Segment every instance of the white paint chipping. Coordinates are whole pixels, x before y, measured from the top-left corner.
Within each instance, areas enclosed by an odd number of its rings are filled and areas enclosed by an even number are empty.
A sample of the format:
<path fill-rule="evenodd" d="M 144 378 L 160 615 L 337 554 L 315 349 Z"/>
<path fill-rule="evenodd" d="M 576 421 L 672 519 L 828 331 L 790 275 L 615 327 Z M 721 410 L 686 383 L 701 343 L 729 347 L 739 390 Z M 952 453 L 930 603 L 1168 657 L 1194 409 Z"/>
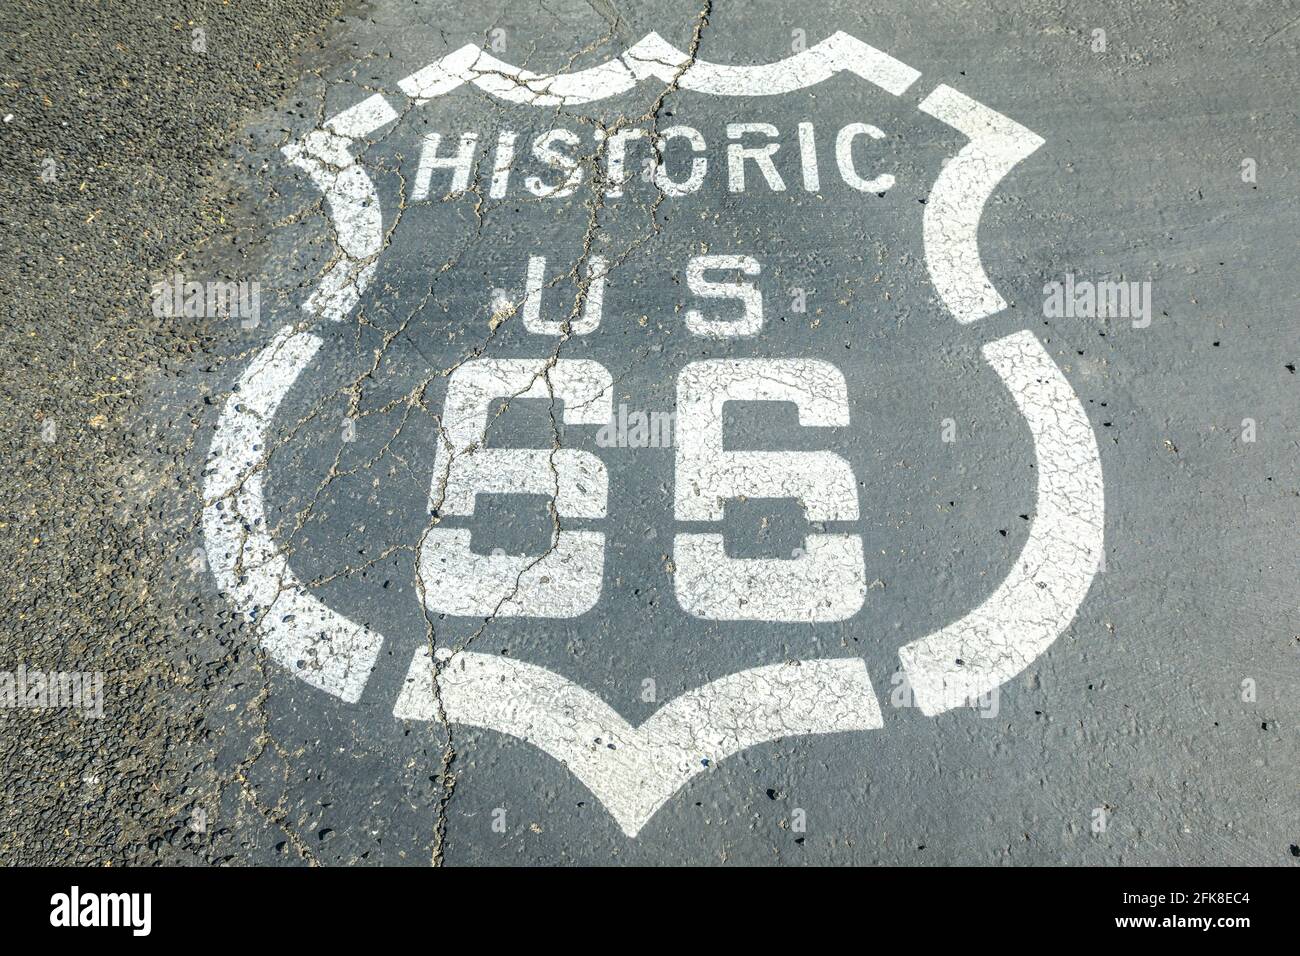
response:
<path fill-rule="evenodd" d="M 604 518 L 607 509 L 608 474 L 598 456 L 580 449 L 551 447 L 551 434 L 544 435 L 546 448 L 484 448 L 490 408 L 495 399 L 545 399 L 563 403 L 563 420 L 570 425 L 603 425 L 612 417 L 612 377 L 600 363 L 583 359 L 527 360 L 478 359 L 461 364 L 449 381 L 442 419 L 441 437 L 434 458 L 429 507 L 441 518 L 473 516 L 477 494 L 530 494 L 551 496 L 558 517 Z M 473 553 L 468 529 L 438 526 L 428 529 L 420 551 L 419 568 L 426 605 L 432 613 L 477 617 L 494 615 L 567 618 L 586 613 L 600 600 L 604 568 L 604 534 L 595 531 L 562 529 L 553 534 L 550 548 L 543 556 Z"/>
<path fill-rule="evenodd" d="M 808 534 L 799 555 L 788 559 L 732 558 L 726 554 L 724 536 L 719 533 L 680 533 L 674 539 L 674 591 L 680 606 L 690 615 L 711 620 L 819 623 L 847 620 L 863 608 L 867 591 L 864 547 L 860 534 Z"/>
<path fill-rule="evenodd" d="M 581 315 L 570 317 L 572 310 L 565 302 L 555 309 L 556 318 L 544 318 L 542 314 L 542 300 L 546 285 L 546 257 L 530 256 L 526 275 L 523 318 L 526 331 L 535 334 L 558 336 L 568 332 L 575 335 L 586 335 L 598 328 L 603 316 L 604 293 L 609 267 L 606 259 L 598 255 L 591 255 L 587 264 L 587 281 Z"/>
<path fill-rule="evenodd" d="M 382 247 L 382 215 L 376 190 L 367 172 L 355 162 L 350 150 L 350 141 L 318 129 L 301 142 L 284 147 L 282 152 L 293 165 L 305 171 L 325 199 L 340 255 L 332 262 L 303 306 L 304 310 L 333 321 L 341 321 L 355 308 L 374 271 L 376 259 Z"/>
<path fill-rule="evenodd" d="M 398 119 L 399 115 L 381 94 L 375 94 L 351 107 L 340 112 L 324 124 L 326 129 L 342 137 L 353 140 L 361 138 Z"/>
<path fill-rule="evenodd" d="M 336 612 L 310 594 L 292 572 L 268 531 L 263 501 L 261 468 L 268 428 L 283 397 L 322 344 L 319 338 L 285 326 L 247 368 L 222 412 L 210 451 L 204 486 L 203 532 L 210 566 L 219 588 L 254 625 L 267 654 L 297 677 L 350 703 L 360 699 L 384 638 Z"/>
<path fill-rule="evenodd" d="M 879 729 L 883 724 L 879 705 L 863 661 L 853 658 L 808 660 L 754 668 L 724 677 L 669 701 L 636 729 L 600 698 L 547 669 L 491 654 L 459 651 L 440 665 L 437 679 L 442 707 L 449 721 L 509 734 L 537 747 L 565 765 L 613 815 L 626 835 L 634 838 L 657 810 L 692 778 L 747 747 L 790 736 Z M 403 720 L 436 720 L 433 667 L 427 646 L 416 652 L 393 714 Z"/>
<path fill-rule="evenodd" d="M 998 184 L 1015 165 L 1042 145 L 1044 140 L 1018 123 L 949 87 L 940 85 L 924 99 L 918 108 L 968 136 L 969 142 L 942 169 L 929 194 L 923 217 L 923 238 L 927 265 L 933 284 L 945 305 L 961 324 L 973 322 L 1005 309 L 1008 304 L 992 284 L 984 269 L 978 246 L 978 231 L 983 209 Z"/>
<path fill-rule="evenodd" d="M 650 79 L 677 84 L 684 89 L 720 96 L 772 95 L 798 90 L 821 82 L 842 71 L 851 72 L 894 95 L 902 95 L 920 75 L 918 71 L 841 31 L 805 51 L 774 63 L 755 65 L 723 65 L 695 59 L 652 32 L 628 49 L 620 57 L 584 70 L 558 74 L 539 74 L 510 65 L 470 43 L 400 81 L 398 87 L 419 104 L 470 82 L 488 94 L 508 102 L 541 107 L 583 104 L 626 93 L 639 82 Z"/>
<path fill-rule="evenodd" d="M 856 480 L 848 460 L 831 451 L 724 451 L 723 407 L 729 402 L 788 402 L 797 405 L 800 425 L 811 427 L 846 427 L 849 423 L 848 391 L 842 372 L 828 362 L 809 359 L 717 359 L 689 363 L 678 376 L 678 428 L 675 481 L 675 517 L 680 521 L 723 521 L 726 500 L 791 498 L 801 504 L 809 521 L 857 521 L 859 514 Z M 718 620 L 758 620 L 813 623 L 849 619 L 862 608 L 866 593 L 864 547 L 859 534 L 807 534 L 802 554 L 786 559 L 729 558 L 721 533 L 678 533 L 674 545 L 674 590 L 681 608 L 697 617 Z"/>
<path fill-rule="evenodd" d="M 1034 441 L 1038 480 L 1036 512 L 1025 547 L 1005 579 L 985 602 L 952 624 L 898 651 L 919 708 L 929 716 L 966 704 L 1018 674 L 1047 649 L 1071 623 L 1099 567 L 1103 543 L 1104 496 L 1099 454 L 1092 428 L 1075 392 L 1032 332 L 1022 331 L 985 345 L 981 351 L 1003 381 L 1029 425 Z"/>
<path fill-rule="evenodd" d="M 763 322 L 763 306 L 761 294 L 752 282 L 721 282 L 709 280 L 706 274 L 711 271 L 737 271 L 748 277 L 758 277 L 762 268 L 754 257 L 739 255 L 701 255 L 690 258 L 686 271 L 687 286 L 695 296 L 707 299 L 728 299 L 741 304 L 743 312 L 741 318 L 731 319 L 706 318 L 701 310 L 693 309 L 687 310 L 684 317 L 687 328 L 692 334 L 713 338 L 743 337 L 757 335 L 761 330 Z"/>
<path fill-rule="evenodd" d="M 467 82 L 472 76 L 471 69 L 482 54 L 481 48 L 474 44 L 466 44 L 450 54 L 409 75 L 398 83 L 399 88 L 408 97 L 419 104 L 450 92 Z"/>
<path fill-rule="evenodd" d="M 845 427 L 849 425 L 848 390 L 842 372 L 831 363 L 815 359 L 711 359 L 690 363 L 679 372 L 677 393 L 678 437 L 676 454 L 675 513 L 678 521 L 722 521 L 725 500 L 740 498 L 790 498 L 801 502 L 809 521 L 857 521 L 859 514 L 856 480 L 848 461 L 831 451 L 724 451 L 723 409 L 728 402 L 787 402 L 796 406 L 801 427 Z"/>

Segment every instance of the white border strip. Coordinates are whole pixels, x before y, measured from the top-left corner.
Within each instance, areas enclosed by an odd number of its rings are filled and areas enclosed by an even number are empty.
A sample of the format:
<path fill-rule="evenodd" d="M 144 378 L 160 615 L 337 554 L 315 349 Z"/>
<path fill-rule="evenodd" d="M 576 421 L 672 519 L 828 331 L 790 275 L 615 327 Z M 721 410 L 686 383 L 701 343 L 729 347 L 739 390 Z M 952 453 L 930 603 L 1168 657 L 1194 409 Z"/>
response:
<path fill-rule="evenodd" d="M 350 703 L 359 700 L 384 641 L 381 636 L 341 615 L 307 592 L 270 536 L 264 512 L 261 469 L 267 431 L 284 396 L 320 348 L 321 339 L 285 326 L 247 368 L 223 410 L 209 454 L 209 469 L 205 475 L 203 527 L 209 563 L 220 590 L 254 623 L 266 653 L 297 677 Z"/>
<path fill-rule="evenodd" d="M 947 308 L 962 323 L 970 323 L 1001 311 L 1008 305 L 986 275 L 978 246 L 978 229 L 985 205 L 999 183 L 1016 164 L 1039 148 L 1045 140 L 1007 117 L 945 85 L 940 85 L 919 104 L 919 109 L 965 134 L 970 140 L 942 169 L 929 194 L 923 217 L 923 239 L 927 266 L 933 284 Z"/>
<path fill-rule="evenodd" d="M 567 767 L 612 814 L 626 835 L 632 838 L 689 779 L 748 747 L 789 736 L 878 729 L 884 725 L 864 661 L 854 658 L 811 660 L 752 668 L 717 680 L 672 699 L 636 729 L 596 695 L 552 671 L 506 657 L 472 652 L 458 652 L 441 665 L 438 675 L 439 698 L 435 698 L 428 647 L 415 656 L 393 715 L 403 720 L 436 720 L 435 699 L 440 699 L 447 720 L 511 735 L 543 750 Z"/>
<path fill-rule="evenodd" d="M 896 96 L 908 90 L 921 73 L 846 33 L 838 32 L 805 51 L 767 65 L 723 65 L 692 58 L 653 31 L 616 58 L 584 70 L 560 74 L 538 74 L 518 68 L 500 60 L 470 43 L 398 82 L 399 89 L 418 105 L 469 82 L 502 101 L 533 106 L 568 106 L 589 103 L 629 92 L 640 82 L 651 79 L 677 84 L 681 89 L 721 96 L 778 95 L 817 84 L 842 71 L 850 71 Z"/>
<path fill-rule="evenodd" d="M 1020 673 L 1054 642 L 1073 620 L 1100 566 L 1103 543 L 1104 496 L 1099 454 L 1094 433 L 1076 394 L 1033 333 L 1024 330 L 983 346 L 982 353 L 1002 379 L 1028 423 L 1033 436 L 1037 468 L 1037 509 L 1025 547 L 1006 578 L 985 602 L 952 625 L 901 648 L 899 654 L 919 709 L 931 716 L 972 701 Z"/>

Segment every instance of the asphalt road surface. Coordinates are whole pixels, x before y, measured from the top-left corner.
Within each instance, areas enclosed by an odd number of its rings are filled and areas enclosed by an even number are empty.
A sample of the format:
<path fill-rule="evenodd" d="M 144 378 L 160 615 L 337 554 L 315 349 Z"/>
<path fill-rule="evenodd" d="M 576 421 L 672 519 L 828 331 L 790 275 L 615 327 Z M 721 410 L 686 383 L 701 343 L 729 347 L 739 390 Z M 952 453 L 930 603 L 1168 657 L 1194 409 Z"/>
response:
<path fill-rule="evenodd" d="M 4 327 L 2 767 L 0 862 L 141 864 L 1300 864 L 1300 536 L 1300 338 L 1297 89 L 1300 7 L 1293 3 L 843 4 L 382 3 L 7 5 L 3 52 Z"/>

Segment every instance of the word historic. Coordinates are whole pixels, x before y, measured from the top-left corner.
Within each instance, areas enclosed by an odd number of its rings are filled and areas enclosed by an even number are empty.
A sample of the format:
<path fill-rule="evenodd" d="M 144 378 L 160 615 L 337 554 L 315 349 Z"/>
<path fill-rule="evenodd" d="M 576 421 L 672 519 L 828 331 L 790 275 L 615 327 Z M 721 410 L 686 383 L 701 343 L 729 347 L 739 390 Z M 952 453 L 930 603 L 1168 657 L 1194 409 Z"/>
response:
<path fill-rule="evenodd" d="M 609 134 L 599 130 L 586 138 L 566 128 L 554 128 L 536 136 L 526 147 L 521 147 L 518 131 L 500 130 L 494 145 L 488 193 L 491 198 L 504 198 L 515 183 L 538 198 L 571 196 L 585 180 L 590 168 L 598 178 L 597 185 L 607 197 L 619 197 L 635 172 L 629 169 L 629 148 L 639 150 L 641 178 L 672 198 L 697 192 L 718 162 L 716 156 L 711 163 L 708 144 L 699 130 L 679 124 L 659 131 L 654 137 L 644 128 L 623 128 Z M 862 153 L 870 142 L 884 139 L 885 134 L 875 126 L 858 122 L 842 126 L 831 144 L 820 144 L 813 122 L 798 122 L 794 146 L 798 159 L 774 158 L 784 145 L 779 128 L 767 122 L 742 122 L 726 124 L 725 173 L 728 191 L 735 193 L 761 188 L 779 192 L 787 190 L 787 179 L 797 178 L 805 192 L 816 193 L 822 188 L 822 163 L 818 150 L 829 148 L 834 156 L 833 169 L 844 184 L 855 190 L 880 194 L 894 185 L 894 175 L 882 172 L 868 178 L 860 170 L 855 152 Z M 414 202 L 434 195 L 452 196 L 470 189 L 472 179 L 477 179 L 481 153 L 479 132 L 462 132 L 454 148 L 444 144 L 445 137 L 438 132 L 425 134 L 411 198 Z M 536 169 L 521 169 L 521 160 Z"/>

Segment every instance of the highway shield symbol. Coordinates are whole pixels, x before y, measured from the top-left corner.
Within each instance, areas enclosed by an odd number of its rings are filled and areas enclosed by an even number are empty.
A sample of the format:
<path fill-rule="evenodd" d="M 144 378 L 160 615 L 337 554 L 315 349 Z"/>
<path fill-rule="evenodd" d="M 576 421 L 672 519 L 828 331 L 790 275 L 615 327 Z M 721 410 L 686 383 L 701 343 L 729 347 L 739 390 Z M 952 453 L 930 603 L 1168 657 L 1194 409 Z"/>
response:
<path fill-rule="evenodd" d="M 605 63 L 551 75 L 529 73 L 469 45 L 338 112 L 282 152 L 321 194 L 336 250 L 303 303 L 304 322 L 286 325 L 250 362 L 221 413 L 205 476 L 204 532 L 210 566 L 223 593 L 253 624 L 269 656 L 309 685 L 348 702 L 362 701 L 382 650 L 399 645 L 411 659 L 391 712 L 399 720 L 471 725 L 524 739 L 565 764 L 632 836 L 692 777 L 738 751 L 779 737 L 882 729 L 885 717 L 858 642 L 872 639 L 873 545 L 863 527 L 882 486 L 864 481 L 865 453 L 843 440 L 878 413 L 866 407 L 856 301 L 827 291 L 839 269 L 853 289 L 890 276 L 868 235 L 852 246 L 818 243 L 816 230 L 873 215 L 884 233 L 907 218 L 916 228 L 914 264 L 958 351 L 1009 305 L 987 276 L 977 242 L 982 213 L 1000 181 L 1044 142 L 1017 122 L 941 83 L 922 95 L 918 71 L 842 32 L 779 63 L 744 67 L 703 62 L 652 34 Z M 954 361 L 991 414 L 1006 414 L 1032 443 L 1031 496 L 1017 550 L 973 607 L 933 610 L 943 620 L 896 648 L 902 674 L 919 711 L 932 717 L 994 691 L 1044 653 L 1072 620 L 1102 560 L 1103 493 L 1097 445 L 1080 401 L 1036 335 L 1025 329 L 985 340 Z M 272 518 L 266 463 L 311 429 L 289 406 L 328 402 L 306 391 L 323 354 L 346 346 L 365 360 L 345 394 L 336 452 L 305 484 L 295 521 Z M 385 633 L 384 615 L 332 601 L 331 582 L 385 566 L 410 572 L 392 593 L 420 611 L 420 633 Z M 737 546 L 733 530 L 757 502 L 795 508 L 794 548 Z M 881 117 L 909 114 L 962 140 L 951 157 L 881 164 L 908 144 Z M 316 535 L 311 490 L 352 485 L 374 519 Z M 362 540 L 387 524 L 394 537 L 332 574 L 307 574 L 313 543 Z M 862 104 L 863 119 L 819 120 L 819 94 Z M 510 502 L 533 502 L 545 533 L 529 545 L 509 536 L 528 525 Z M 610 687 L 638 687 L 645 717 L 634 725 Z M 401 501 L 348 462 L 385 463 Z M 918 202 L 888 202 L 920 174 L 932 174 Z M 684 662 L 682 672 L 656 682 L 656 653 Z M 714 663 L 693 672 L 689 647 L 708 645 Z M 691 105 L 708 102 L 717 121 L 692 121 Z M 897 304 L 913 326 L 927 303 Z M 759 236 L 750 223 L 780 224 Z"/>

